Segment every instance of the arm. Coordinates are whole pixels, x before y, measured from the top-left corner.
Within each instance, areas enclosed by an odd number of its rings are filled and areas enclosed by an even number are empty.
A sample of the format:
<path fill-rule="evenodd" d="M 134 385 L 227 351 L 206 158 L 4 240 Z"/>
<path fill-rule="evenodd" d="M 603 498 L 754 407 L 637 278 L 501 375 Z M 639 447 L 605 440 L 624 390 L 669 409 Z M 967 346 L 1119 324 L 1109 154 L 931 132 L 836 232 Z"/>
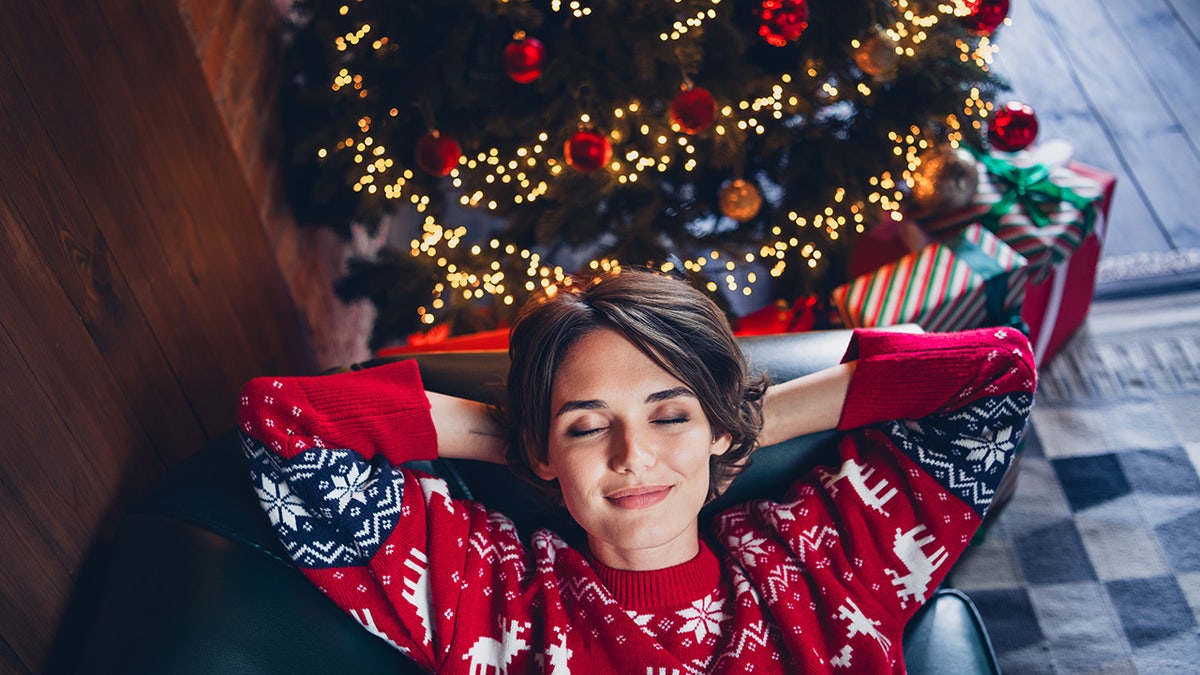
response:
<path fill-rule="evenodd" d="M 769 387 L 764 397 L 762 410 L 763 426 L 758 445 L 764 447 L 803 435 L 833 429 L 837 426 L 856 363 L 851 361 Z"/>
<path fill-rule="evenodd" d="M 426 391 L 438 440 L 437 455 L 442 458 L 469 459 L 500 464 L 505 464 L 506 440 L 503 429 L 488 405 L 479 402 Z"/>
<path fill-rule="evenodd" d="M 786 624 L 788 611 L 812 603 L 837 622 L 861 615 L 897 637 L 905 621 L 939 584 L 980 524 L 1002 476 L 1010 466 L 1029 414 L 1036 377 L 1028 341 L 1014 329 L 992 329 L 950 334 L 909 335 L 857 330 L 845 358 L 853 364 L 848 383 L 837 369 L 818 374 L 832 397 L 845 385 L 838 403 L 810 401 L 802 392 L 819 385 L 786 383 L 763 404 L 767 415 L 778 402 L 813 406 L 796 429 L 828 426 L 832 417 L 845 433 L 839 441 L 840 466 L 820 467 L 798 480 L 782 502 L 754 502 L 722 515 L 727 544 L 764 588 L 771 588 L 774 571 L 787 564 L 804 570 L 814 581 L 800 590 L 820 588 L 820 592 L 774 609 Z M 833 655 L 851 642 L 832 644 Z"/>
<path fill-rule="evenodd" d="M 484 407 L 461 399 L 426 394 L 415 362 L 407 361 L 346 373 L 314 377 L 257 378 L 245 385 L 239 409 L 240 429 L 254 487 L 278 537 L 303 573 L 330 598 L 369 630 L 410 656 L 428 671 L 436 670 L 463 620 L 459 603 L 477 587 L 515 592 L 528 561 L 510 523 L 470 502 L 452 499 L 444 481 L 400 467 L 408 461 L 471 455 L 471 443 L 481 441 L 479 458 L 495 449 L 491 419 Z M 471 545 L 514 553 L 502 559 L 482 555 Z"/>

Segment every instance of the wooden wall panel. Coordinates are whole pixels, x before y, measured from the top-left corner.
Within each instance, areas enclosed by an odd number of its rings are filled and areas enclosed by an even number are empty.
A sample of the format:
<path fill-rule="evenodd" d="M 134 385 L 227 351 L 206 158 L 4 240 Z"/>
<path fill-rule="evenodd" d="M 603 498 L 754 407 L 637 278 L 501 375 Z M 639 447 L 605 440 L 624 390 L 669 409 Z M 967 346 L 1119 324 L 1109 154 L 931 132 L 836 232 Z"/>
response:
<path fill-rule="evenodd" d="M 41 4 L 4 0 L 0 26 L 0 185 L 0 375 L 0 420 L 7 432 L 0 459 L 0 670 L 42 672 L 65 603 L 91 545 L 138 494 L 167 468 L 232 426 L 238 387 L 255 374 L 313 372 L 313 361 L 300 321 L 177 6 L 148 0 L 52 0 Z"/>

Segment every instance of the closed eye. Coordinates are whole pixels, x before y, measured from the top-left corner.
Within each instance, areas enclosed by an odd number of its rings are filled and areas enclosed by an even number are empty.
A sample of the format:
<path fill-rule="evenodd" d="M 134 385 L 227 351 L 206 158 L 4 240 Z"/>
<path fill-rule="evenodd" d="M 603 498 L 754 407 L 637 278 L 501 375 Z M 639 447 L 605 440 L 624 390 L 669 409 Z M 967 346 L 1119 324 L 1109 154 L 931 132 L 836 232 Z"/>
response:
<path fill-rule="evenodd" d="M 666 425 L 677 424 L 682 424 L 690 421 L 690 417 L 683 416 L 679 417 L 669 418 L 654 420 L 651 422 L 654 424 Z"/>
<path fill-rule="evenodd" d="M 596 428 L 584 429 L 570 429 L 566 432 L 569 437 L 576 438 L 585 437 L 596 433 L 602 431 L 605 427 L 594 427 Z"/>

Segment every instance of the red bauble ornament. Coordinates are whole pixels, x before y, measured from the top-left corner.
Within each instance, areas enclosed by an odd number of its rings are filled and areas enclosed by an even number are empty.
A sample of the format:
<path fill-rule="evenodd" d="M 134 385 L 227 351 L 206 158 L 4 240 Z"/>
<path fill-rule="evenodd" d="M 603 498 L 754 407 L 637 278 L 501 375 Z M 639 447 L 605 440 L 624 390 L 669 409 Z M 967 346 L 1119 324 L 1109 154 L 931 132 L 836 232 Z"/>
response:
<path fill-rule="evenodd" d="M 576 170 L 583 172 L 592 172 L 605 166 L 612 157 L 612 148 L 607 138 L 601 134 L 589 129 L 585 129 L 578 132 L 564 143 L 564 153 L 567 163 Z"/>
<path fill-rule="evenodd" d="M 1008 14 L 1010 7 L 1010 0 L 967 0 L 966 4 L 972 13 L 962 19 L 964 26 L 973 33 L 983 35 L 989 35 L 1003 23 Z"/>
<path fill-rule="evenodd" d="M 435 131 L 419 138 L 416 145 L 416 160 L 419 167 L 428 174 L 435 176 L 446 176 L 456 167 L 462 154 L 461 148 L 455 140 L 447 136 L 443 136 Z"/>
<path fill-rule="evenodd" d="M 673 100 L 670 107 L 671 120 L 681 128 L 686 134 L 697 134 L 703 132 L 714 122 L 717 110 L 716 102 L 709 91 L 701 87 L 693 87 L 680 92 Z"/>
<path fill-rule="evenodd" d="M 1032 144 L 1038 132 L 1038 120 L 1031 106 L 1013 101 L 1005 104 L 996 110 L 988 126 L 988 140 L 995 149 L 1006 152 L 1016 152 Z"/>
<path fill-rule="evenodd" d="M 509 77 L 516 82 L 524 84 L 531 82 L 539 78 L 543 72 L 545 52 L 543 45 L 539 40 L 531 37 L 521 37 L 508 44 L 504 52 L 504 66 Z"/>
<path fill-rule="evenodd" d="M 781 47 L 798 39 L 808 26 L 809 10 L 807 0 L 763 0 L 759 13 L 762 19 L 759 32 L 766 42 L 774 46 Z"/>

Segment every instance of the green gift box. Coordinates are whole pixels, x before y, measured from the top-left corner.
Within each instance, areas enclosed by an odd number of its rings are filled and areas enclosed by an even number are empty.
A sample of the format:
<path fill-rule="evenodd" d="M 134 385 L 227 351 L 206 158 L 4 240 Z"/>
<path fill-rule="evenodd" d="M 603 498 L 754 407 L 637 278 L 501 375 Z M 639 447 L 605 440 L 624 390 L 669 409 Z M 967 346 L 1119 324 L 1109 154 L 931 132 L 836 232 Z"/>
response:
<path fill-rule="evenodd" d="M 834 289 L 832 299 L 846 325 L 853 327 L 880 327 L 914 322 L 930 332 L 947 332 L 988 325 L 1017 325 L 1029 272 L 1028 262 L 1024 257 L 980 224 L 973 224 L 942 240 L 933 242 L 918 250 Z"/>

